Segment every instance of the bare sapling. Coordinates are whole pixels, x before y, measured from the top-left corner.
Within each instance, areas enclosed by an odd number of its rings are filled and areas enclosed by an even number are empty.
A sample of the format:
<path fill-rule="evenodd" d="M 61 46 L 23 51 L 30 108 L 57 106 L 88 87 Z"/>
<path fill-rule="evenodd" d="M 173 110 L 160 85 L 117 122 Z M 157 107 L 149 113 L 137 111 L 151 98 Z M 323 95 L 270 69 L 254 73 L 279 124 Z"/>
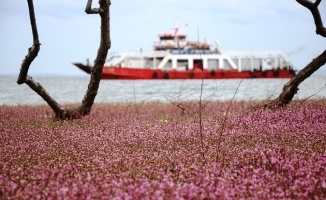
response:
<path fill-rule="evenodd" d="M 94 62 L 94 65 L 91 70 L 91 76 L 88 88 L 80 106 L 68 109 L 63 107 L 52 98 L 41 84 L 33 80 L 32 77 L 28 76 L 28 71 L 30 66 L 33 61 L 37 56 L 40 49 L 40 45 L 34 9 L 33 0 L 27 0 L 29 9 L 30 20 L 32 29 L 33 37 L 33 44 L 24 60 L 23 60 L 17 82 L 19 84 L 25 83 L 33 90 L 45 100 L 55 113 L 55 117 L 58 119 L 72 119 L 79 118 L 90 113 L 92 107 L 98 90 L 101 78 L 103 66 L 105 62 L 108 51 L 111 47 L 110 32 L 110 9 L 111 0 L 99 0 L 100 8 L 91 8 L 92 0 L 88 0 L 85 11 L 88 14 L 99 14 L 101 18 L 101 36 L 100 45 L 98 51 L 97 56 Z"/>
<path fill-rule="evenodd" d="M 228 117 L 230 108 L 233 101 L 239 89 L 241 84 L 244 79 L 242 78 L 237 87 L 235 92 L 232 97 L 232 98 L 229 103 L 226 111 L 225 114 L 223 114 L 224 117 L 223 118 L 221 128 L 219 129 L 220 131 L 218 133 L 218 138 L 216 152 L 216 157 L 215 161 L 217 162 L 219 161 L 220 149 L 221 143 L 223 139 L 224 135 L 224 132 Z"/>
<path fill-rule="evenodd" d="M 201 77 L 200 95 L 199 102 L 199 131 L 201 146 L 201 151 L 203 159 L 204 162 L 206 163 L 205 151 L 204 144 L 203 125 L 202 118 L 202 113 L 203 109 L 202 104 L 202 96 L 204 83 L 203 70 L 204 70 L 203 65 L 203 61 L 201 57 L 201 51 L 199 51 L 200 55 L 200 69 L 202 70 Z M 198 44 L 200 43 L 199 38 L 199 31 L 197 27 L 197 36 Z"/>
<path fill-rule="evenodd" d="M 166 100 L 167 100 L 179 109 L 181 110 L 181 116 L 185 115 L 186 107 L 180 100 L 182 99 L 180 99 L 181 97 L 182 89 L 184 81 L 182 81 L 182 84 L 180 86 L 180 90 L 178 94 L 177 100 L 175 101 L 171 99 L 170 99 L 166 96 L 164 96 Z"/>
<path fill-rule="evenodd" d="M 223 114 L 224 117 L 223 118 L 221 126 L 217 135 L 218 135 L 218 139 L 216 147 L 216 153 L 215 162 L 219 162 L 220 150 L 222 140 L 224 140 L 224 132 L 228 117 L 230 108 L 235 97 L 235 96 L 237 93 L 244 78 L 242 78 L 239 83 L 229 103 L 226 111 L 225 114 Z M 245 68 L 246 70 L 248 67 L 249 61 L 247 61 Z"/>
<path fill-rule="evenodd" d="M 204 82 L 203 73 L 202 71 L 201 86 L 200 90 L 199 107 L 199 132 L 200 136 L 201 144 L 202 155 L 203 159 L 205 162 L 206 163 L 205 151 L 204 144 L 203 128 L 202 115 L 203 108 L 202 104 L 202 100 L 203 88 Z M 201 69 L 203 69 L 202 63 L 202 59 L 201 62 Z"/>

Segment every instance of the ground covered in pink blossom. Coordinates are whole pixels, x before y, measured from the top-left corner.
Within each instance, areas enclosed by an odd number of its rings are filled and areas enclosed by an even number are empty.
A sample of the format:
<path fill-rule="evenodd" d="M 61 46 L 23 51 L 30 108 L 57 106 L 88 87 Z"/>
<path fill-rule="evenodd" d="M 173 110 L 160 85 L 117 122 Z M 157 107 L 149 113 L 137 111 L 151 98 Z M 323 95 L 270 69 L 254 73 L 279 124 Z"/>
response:
<path fill-rule="evenodd" d="M 0 106 L 0 199 L 242 199 L 326 199 L 326 99 L 295 103 L 282 110 L 249 109 L 254 102 L 233 102 L 227 114 L 229 102 L 203 102 L 202 119 L 200 125 L 199 104 L 195 102 L 182 103 L 178 106 L 166 103 L 120 104 L 95 105 L 90 115 L 73 121 L 54 121 L 52 117 L 53 113 L 47 106 Z"/>

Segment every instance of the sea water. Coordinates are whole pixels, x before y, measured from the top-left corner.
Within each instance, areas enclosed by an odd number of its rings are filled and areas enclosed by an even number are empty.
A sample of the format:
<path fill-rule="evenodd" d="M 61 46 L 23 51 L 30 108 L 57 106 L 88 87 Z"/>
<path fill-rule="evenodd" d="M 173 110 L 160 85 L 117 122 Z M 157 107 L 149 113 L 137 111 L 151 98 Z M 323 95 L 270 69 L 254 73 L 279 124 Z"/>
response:
<path fill-rule="evenodd" d="M 166 102 L 189 101 L 198 101 L 199 99 L 213 101 L 227 101 L 232 99 L 236 101 L 257 100 L 273 99 L 279 95 L 284 85 L 290 79 L 221 79 L 217 80 L 123 80 L 101 80 L 99 89 L 94 103 L 106 103 L 119 102 L 124 103 L 157 101 Z M 86 76 L 82 77 L 51 77 L 40 76 L 32 78 L 41 84 L 46 90 L 58 103 L 63 104 L 77 103 L 81 102 L 86 92 L 89 82 L 89 77 Z M 25 84 L 19 85 L 16 83 L 17 77 L 11 76 L 0 76 L 0 105 L 33 105 L 46 104 L 45 101 Z M 322 98 L 326 98 L 326 74 L 313 75 L 300 84 L 298 93 L 296 94 L 295 99 L 301 99 L 310 98 L 315 99 Z"/>

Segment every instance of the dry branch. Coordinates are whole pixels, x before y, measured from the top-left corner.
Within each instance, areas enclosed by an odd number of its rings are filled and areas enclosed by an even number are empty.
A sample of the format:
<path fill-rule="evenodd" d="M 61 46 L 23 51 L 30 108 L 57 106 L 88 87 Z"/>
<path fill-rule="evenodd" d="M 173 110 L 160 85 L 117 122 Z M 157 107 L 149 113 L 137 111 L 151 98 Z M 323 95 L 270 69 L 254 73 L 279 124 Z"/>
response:
<path fill-rule="evenodd" d="M 38 35 L 36 20 L 34 10 L 33 1 L 31 0 L 27 0 L 29 9 L 29 12 L 31 25 L 33 36 L 33 45 L 29 50 L 27 55 L 23 61 L 21 66 L 20 73 L 18 77 L 17 83 L 20 84 L 21 84 L 25 83 L 28 72 L 30 65 L 37 56 L 40 49 L 40 44 L 39 40 Z"/>
<path fill-rule="evenodd" d="M 42 97 L 55 112 L 55 113 L 59 113 L 63 112 L 63 110 L 59 104 L 52 98 L 42 86 L 42 85 L 37 82 L 36 82 L 31 78 L 33 77 L 26 76 L 26 80 L 25 82 L 28 86 Z"/>
<path fill-rule="evenodd" d="M 297 93 L 299 84 L 309 77 L 316 71 L 326 63 L 326 49 L 324 52 L 314 59 L 294 77 L 287 83 L 284 85 L 283 90 L 279 97 L 275 99 L 272 103 L 267 106 L 269 107 L 282 107 L 290 103 L 296 93 Z"/>
<path fill-rule="evenodd" d="M 317 57 L 304 68 L 298 72 L 298 74 L 293 77 L 289 82 L 284 85 L 282 93 L 274 100 L 270 103 L 264 105 L 264 107 L 271 108 L 279 107 L 283 107 L 290 103 L 294 96 L 297 92 L 299 84 L 302 82 L 326 63 L 326 49 L 324 52 Z M 297 0 L 298 3 L 310 10 L 313 16 L 315 22 L 316 28 L 316 33 L 324 37 L 326 37 L 326 30 L 323 24 L 318 7 L 321 1 L 322 0 L 316 0 L 314 3 L 308 0 Z"/>
<path fill-rule="evenodd" d="M 91 79 L 86 93 L 82 102 L 82 105 L 80 106 L 80 110 L 83 115 L 85 114 L 89 114 L 90 111 L 95 99 L 101 78 L 103 68 L 106 58 L 108 51 L 109 50 L 111 46 L 110 33 L 110 16 L 109 7 L 112 1 L 108 0 L 101 0 L 99 1 L 100 7 L 100 12 L 99 13 L 101 17 L 101 37 L 100 46 L 98 50 L 97 56 L 94 62 L 94 65 L 91 71 Z M 88 1 L 87 5 L 91 5 L 92 1 L 93 0 L 88 0 Z M 95 9 L 90 9 L 93 10 Z"/>
<path fill-rule="evenodd" d="M 326 29 L 323 25 L 322 19 L 319 11 L 318 7 L 321 1 L 322 0 L 316 0 L 315 3 L 312 2 L 308 0 L 297 0 L 298 3 L 310 10 L 313 16 L 316 28 L 316 34 L 318 34 L 324 37 L 326 37 Z"/>
<path fill-rule="evenodd" d="M 91 70 L 91 77 L 88 89 L 80 106 L 70 109 L 63 109 L 47 92 L 40 83 L 36 82 L 30 77 L 28 75 L 28 70 L 30 65 L 37 55 L 40 49 L 40 45 L 38 37 L 36 21 L 35 15 L 34 11 L 33 0 L 28 0 L 29 12 L 33 35 L 33 46 L 29 50 L 28 54 L 25 58 L 22 64 L 17 82 L 19 84 L 25 83 L 45 100 L 55 113 L 56 118 L 62 119 L 71 118 L 78 118 L 85 115 L 89 114 L 90 112 L 96 96 L 101 78 L 103 66 L 109 49 L 111 45 L 110 36 L 110 15 L 109 8 L 111 3 L 110 0 L 99 0 L 100 8 L 93 9 L 91 8 L 92 0 L 88 0 L 85 11 L 89 14 L 100 14 L 101 18 L 101 37 L 100 46 L 98 50 L 97 56 L 94 62 L 94 66 Z"/>
<path fill-rule="evenodd" d="M 102 11 L 98 8 L 92 8 L 94 9 L 91 8 L 92 2 L 92 0 L 88 0 L 85 11 L 87 14 L 98 14 Z"/>

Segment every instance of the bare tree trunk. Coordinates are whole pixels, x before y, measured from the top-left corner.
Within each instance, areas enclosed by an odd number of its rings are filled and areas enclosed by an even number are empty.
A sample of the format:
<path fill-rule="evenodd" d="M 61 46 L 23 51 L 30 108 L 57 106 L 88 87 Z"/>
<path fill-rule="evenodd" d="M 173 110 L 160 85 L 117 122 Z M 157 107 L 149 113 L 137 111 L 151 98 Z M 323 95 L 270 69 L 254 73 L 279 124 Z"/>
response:
<path fill-rule="evenodd" d="M 282 107 L 290 103 L 296 93 L 297 93 L 299 84 L 302 82 L 326 63 L 326 49 L 324 52 L 317 57 L 310 63 L 304 68 L 298 72 L 298 74 L 294 77 L 287 83 L 284 85 L 282 93 L 274 100 L 272 104 L 268 105 L 270 106 L 275 107 Z"/>
<path fill-rule="evenodd" d="M 88 89 L 80 106 L 74 108 L 68 109 L 64 108 L 54 100 L 40 84 L 27 75 L 28 71 L 30 65 L 37 55 L 40 49 L 40 45 L 38 35 L 33 3 L 33 0 L 27 0 L 29 8 L 30 18 L 33 35 L 33 45 L 30 49 L 21 66 L 20 73 L 17 82 L 19 84 L 25 83 L 45 100 L 55 113 L 55 117 L 59 119 L 70 119 L 79 118 L 90 113 L 93 104 L 98 91 L 99 85 L 101 78 L 103 66 L 109 49 L 111 45 L 110 36 L 110 14 L 109 9 L 111 2 L 110 0 L 99 0 L 100 8 L 91 9 L 92 0 L 88 0 L 85 11 L 88 14 L 99 14 L 101 17 L 101 37 L 100 46 L 98 50 L 97 56 L 94 62 L 94 66 L 91 71 L 91 77 Z"/>
<path fill-rule="evenodd" d="M 304 68 L 298 72 L 298 74 L 292 78 L 289 82 L 284 85 L 282 93 L 274 100 L 269 104 L 266 104 L 265 107 L 270 107 L 268 108 L 277 107 L 281 107 L 285 106 L 290 103 L 294 96 L 297 92 L 299 84 L 302 82 L 326 63 L 326 49 L 324 52 L 317 57 L 310 63 Z M 307 0 L 295 0 L 303 6 L 310 10 L 313 16 L 315 22 L 316 28 L 316 34 L 318 34 L 324 37 L 326 37 L 326 29 L 323 25 L 323 24 L 318 7 L 321 1 L 322 0 L 316 0 L 313 4 L 311 1 Z"/>

